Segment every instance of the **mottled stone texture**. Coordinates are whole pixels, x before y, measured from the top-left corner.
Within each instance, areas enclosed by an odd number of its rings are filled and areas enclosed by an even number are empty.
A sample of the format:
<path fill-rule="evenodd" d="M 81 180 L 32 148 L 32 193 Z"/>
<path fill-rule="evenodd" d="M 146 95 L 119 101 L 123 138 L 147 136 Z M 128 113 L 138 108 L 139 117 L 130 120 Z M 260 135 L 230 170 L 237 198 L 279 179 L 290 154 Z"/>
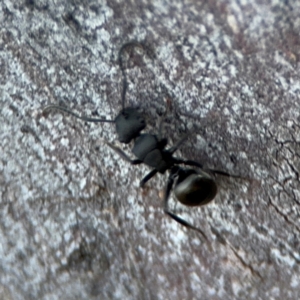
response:
<path fill-rule="evenodd" d="M 26 0 L 1 0 L 0 5 L 0 199 L 0 299 L 190 299 L 212 300 L 217 299 L 300 299 L 300 220 L 300 183 L 299 178 L 300 156 L 300 2 L 273 0 L 207 0 L 150 1 Z M 156 133 L 160 117 L 168 110 L 163 130 L 171 145 L 188 132 L 194 133 L 177 154 L 183 158 L 197 160 L 206 166 L 245 177 L 241 180 L 218 177 L 219 193 L 213 202 L 203 208 L 188 208 L 172 203 L 174 210 L 204 231 L 213 248 L 197 233 L 182 227 L 164 215 L 162 208 L 162 197 L 167 175 L 157 175 L 143 190 L 139 188 L 139 180 L 150 170 L 144 166 L 131 166 L 105 145 L 104 139 L 117 144 L 113 125 L 85 123 L 65 114 L 58 113 L 42 114 L 43 105 L 62 103 L 78 113 L 96 117 L 115 118 L 121 106 L 122 75 L 118 65 L 117 54 L 122 44 L 131 40 L 143 41 L 155 55 L 149 58 L 138 49 L 126 51 L 125 58 L 129 83 L 127 103 L 141 108 L 147 120 L 147 130 Z M 119 145 L 129 154 L 132 146 Z"/>

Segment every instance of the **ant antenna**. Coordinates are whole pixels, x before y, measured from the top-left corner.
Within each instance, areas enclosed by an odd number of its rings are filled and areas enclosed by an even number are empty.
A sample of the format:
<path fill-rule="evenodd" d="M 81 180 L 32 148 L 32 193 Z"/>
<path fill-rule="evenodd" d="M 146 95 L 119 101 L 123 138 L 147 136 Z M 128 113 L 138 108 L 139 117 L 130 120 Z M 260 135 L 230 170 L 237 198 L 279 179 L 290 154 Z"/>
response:
<path fill-rule="evenodd" d="M 131 44 L 132 43 L 126 43 L 128 44 L 124 44 L 120 49 L 118 55 L 118 60 L 120 68 L 122 73 L 123 81 L 123 86 L 121 96 L 122 110 L 124 110 L 125 104 L 125 100 L 127 88 L 127 80 L 126 73 L 124 67 L 122 58 L 122 54 L 123 50 Z"/>
<path fill-rule="evenodd" d="M 127 78 L 124 66 L 123 57 L 123 52 L 126 48 L 131 47 L 138 47 L 144 50 L 149 57 L 151 57 L 144 45 L 136 41 L 131 41 L 129 42 L 124 44 L 119 51 L 118 56 L 118 60 L 122 74 L 123 78 L 123 86 L 121 96 L 122 107 L 122 111 L 124 111 L 125 107 L 125 102 L 127 87 Z M 95 118 L 91 118 L 87 116 L 81 116 L 66 108 L 59 105 L 49 105 L 44 108 L 43 113 L 44 113 L 52 109 L 54 109 L 65 112 L 77 118 L 87 122 L 92 122 L 96 123 L 100 122 L 115 123 L 115 120 L 99 119 Z"/>
<path fill-rule="evenodd" d="M 102 122 L 115 123 L 115 120 L 100 119 L 87 117 L 88 116 L 81 116 L 75 113 L 68 109 L 58 105 L 49 105 L 44 108 L 43 113 L 44 113 L 52 109 L 54 109 L 65 112 L 77 118 L 87 122 L 93 122 L 97 123 L 98 122 Z"/>
<path fill-rule="evenodd" d="M 129 42 L 124 44 L 120 49 L 118 55 L 118 60 L 120 68 L 122 73 L 123 79 L 123 86 L 121 95 L 122 109 L 123 111 L 125 107 L 125 102 L 127 87 L 127 78 L 123 62 L 123 52 L 126 48 L 131 47 L 137 47 L 142 49 L 150 57 L 149 53 L 148 52 L 144 45 L 139 42 L 135 41 L 131 41 Z"/>

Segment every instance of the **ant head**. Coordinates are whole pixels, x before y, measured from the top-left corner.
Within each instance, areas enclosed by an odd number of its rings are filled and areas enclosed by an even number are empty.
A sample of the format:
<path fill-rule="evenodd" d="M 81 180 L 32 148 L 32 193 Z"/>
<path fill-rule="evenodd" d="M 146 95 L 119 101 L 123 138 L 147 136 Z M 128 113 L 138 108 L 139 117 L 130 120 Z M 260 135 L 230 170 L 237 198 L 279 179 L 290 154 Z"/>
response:
<path fill-rule="evenodd" d="M 215 181 L 213 175 L 202 170 L 198 171 L 191 169 L 180 169 L 178 173 L 178 178 L 175 185 L 174 190 L 175 195 L 178 200 L 183 204 L 189 206 L 195 206 L 204 205 L 208 203 L 213 200 L 216 195 L 217 191 L 217 186 Z"/>
<path fill-rule="evenodd" d="M 130 142 L 132 139 L 136 138 L 145 127 L 146 123 L 142 115 L 134 108 L 124 108 L 118 115 L 115 120 L 116 126 L 116 130 L 118 137 L 119 141 L 126 144 Z"/>

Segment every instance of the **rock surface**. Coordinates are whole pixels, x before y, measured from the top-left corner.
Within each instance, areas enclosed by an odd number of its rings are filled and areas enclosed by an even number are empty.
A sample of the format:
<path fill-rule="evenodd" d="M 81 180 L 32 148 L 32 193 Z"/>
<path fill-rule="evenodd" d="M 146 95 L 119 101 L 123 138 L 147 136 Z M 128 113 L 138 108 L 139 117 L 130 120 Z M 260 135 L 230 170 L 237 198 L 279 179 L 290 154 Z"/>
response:
<path fill-rule="evenodd" d="M 223 0 L 199 1 L 127 1 L 5 0 L 0 2 L 0 139 L 0 240 L 0 299 L 223 299 L 299 299 L 300 283 L 299 269 L 300 257 L 300 184 L 299 180 L 300 144 L 300 1 Z M 157 132 L 159 119 L 168 110 L 163 130 L 171 145 L 188 132 L 194 133 L 178 152 L 178 156 L 199 161 L 207 167 L 225 171 L 244 178 L 240 179 L 218 177 L 219 193 L 213 202 L 201 208 L 189 208 L 171 203 L 179 214 L 203 230 L 210 241 L 210 246 L 198 233 L 184 228 L 163 214 L 162 195 L 168 174 L 158 175 L 148 183 L 145 189 L 139 189 L 139 181 L 150 170 L 146 167 L 130 165 L 104 144 L 105 139 L 117 144 L 114 128 L 111 124 L 90 124 L 61 113 L 42 114 L 43 107 L 48 104 L 63 104 L 80 114 L 113 119 L 121 108 L 122 75 L 118 65 L 117 55 L 121 45 L 131 40 L 143 41 L 156 56 L 149 58 L 139 50 L 125 52 L 128 81 L 127 105 L 139 106 L 148 121 L 147 131 Z M 132 146 L 118 145 L 129 154 Z"/>

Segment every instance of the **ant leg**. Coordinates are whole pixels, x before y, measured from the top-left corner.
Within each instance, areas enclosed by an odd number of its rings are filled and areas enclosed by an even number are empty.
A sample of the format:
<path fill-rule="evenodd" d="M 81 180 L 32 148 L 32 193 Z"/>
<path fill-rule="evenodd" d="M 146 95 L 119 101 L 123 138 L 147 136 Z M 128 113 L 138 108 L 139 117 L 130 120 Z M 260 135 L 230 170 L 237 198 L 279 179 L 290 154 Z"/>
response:
<path fill-rule="evenodd" d="M 163 139 L 162 135 L 163 123 L 165 119 L 166 115 L 166 113 L 160 118 L 159 125 L 158 133 L 157 137 L 158 135 L 158 140 L 162 140 Z"/>
<path fill-rule="evenodd" d="M 124 159 L 131 164 L 134 165 L 142 163 L 142 161 L 138 159 L 136 159 L 132 160 L 128 155 L 119 148 L 112 144 L 108 142 L 105 142 L 106 144 L 116 152 Z"/>
<path fill-rule="evenodd" d="M 248 178 L 242 177 L 237 175 L 233 175 L 223 171 L 215 169 L 204 169 L 204 171 L 209 171 L 215 175 L 219 175 L 227 177 L 237 178 L 242 179 L 247 179 L 251 180 Z M 196 167 L 203 169 L 203 165 L 195 161 L 191 160 L 185 160 L 177 158 L 174 158 L 175 163 L 178 164 L 183 164 Z"/>
<path fill-rule="evenodd" d="M 155 169 L 154 169 L 144 177 L 140 182 L 140 187 L 143 188 L 146 183 L 154 176 L 156 175 L 158 171 Z"/>
<path fill-rule="evenodd" d="M 112 123 L 116 122 L 114 120 L 98 119 L 94 118 L 90 118 L 86 116 L 81 116 L 62 106 L 56 105 L 49 105 L 43 108 L 43 114 L 52 109 L 54 109 L 65 112 L 77 118 L 87 122 L 107 122 Z"/>
<path fill-rule="evenodd" d="M 186 134 L 186 135 L 182 137 L 179 141 L 177 141 L 175 145 L 168 149 L 167 151 L 171 153 L 169 154 L 173 154 L 176 150 L 177 151 L 180 146 L 185 142 L 190 135 L 191 134 Z"/>
<path fill-rule="evenodd" d="M 192 225 L 180 217 L 170 211 L 168 207 L 168 201 L 171 190 L 173 186 L 174 181 L 173 174 L 170 174 L 165 191 L 164 200 L 164 212 L 170 217 L 177 222 L 186 227 L 194 230 L 199 232 L 209 244 L 209 241 L 204 232 L 200 229 Z M 210 243 L 209 246 L 211 249 Z"/>
<path fill-rule="evenodd" d="M 203 165 L 195 161 L 191 160 L 187 160 L 176 158 L 174 158 L 176 164 L 183 164 L 196 167 L 203 169 Z M 209 170 L 213 172 L 215 171 L 213 170 Z M 221 172 L 220 170 L 219 172 Z"/>
<path fill-rule="evenodd" d="M 236 175 L 233 175 L 226 172 L 214 169 L 209 169 L 209 171 L 213 173 L 214 174 L 215 174 L 228 177 L 242 179 L 251 181 L 252 179 L 248 177 L 244 177 Z"/>
<path fill-rule="evenodd" d="M 229 173 L 222 171 L 213 169 L 209 169 L 212 173 L 228 177 L 237 177 L 239 176 L 231 175 Z"/>

